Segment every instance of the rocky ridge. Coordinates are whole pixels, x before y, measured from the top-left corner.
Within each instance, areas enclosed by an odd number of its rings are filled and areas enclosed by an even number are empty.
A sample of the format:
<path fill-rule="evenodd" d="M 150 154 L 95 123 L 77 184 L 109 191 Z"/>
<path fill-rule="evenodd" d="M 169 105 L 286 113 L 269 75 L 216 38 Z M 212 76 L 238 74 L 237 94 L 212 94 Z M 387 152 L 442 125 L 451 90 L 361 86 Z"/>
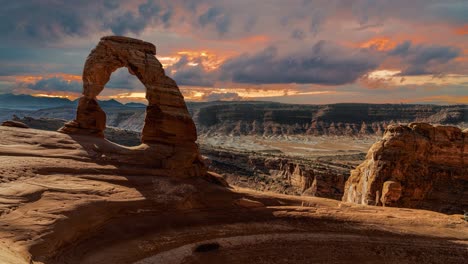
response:
<path fill-rule="evenodd" d="M 466 114 L 468 110 L 468 106 L 464 105 L 446 106 L 422 105 L 400 105 L 384 104 L 380 105 L 364 104 L 303 105 L 291 105 L 275 103 L 250 103 L 230 103 L 209 105 L 191 110 L 193 116 L 200 134 L 211 135 L 226 135 L 239 136 L 243 135 L 276 136 L 304 135 L 311 136 L 355 136 L 382 135 L 388 125 L 392 124 L 416 122 L 425 122 L 465 126 L 467 121 Z"/>
<path fill-rule="evenodd" d="M 389 124 L 420 122 L 468 127 L 466 115 L 468 111 L 468 105 L 439 106 L 435 105 L 369 104 L 298 105 L 263 102 L 212 102 L 200 103 L 188 102 L 187 107 L 196 125 L 199 136 L 227 135 L 234 136 L 252 135 L 266 137 L 285 137 L 298 135 L 311 136 L 350 136 L 354 137 L 381 136 Z M 107 126 L 117 127 L 123 129 L 141 132 L 143 128 L 145 116 L 145 108 L 134 108 L 123 106 L 117 107 L 100 103 L 107 116 Z M 0 109 L 0 121 L 10 119 L 14 113 L 21 117 L 28 116 L 36 118 L 56 118 L 69 120 L 75 118 L 75 107 L 66 106 L 32 111 Z"/>

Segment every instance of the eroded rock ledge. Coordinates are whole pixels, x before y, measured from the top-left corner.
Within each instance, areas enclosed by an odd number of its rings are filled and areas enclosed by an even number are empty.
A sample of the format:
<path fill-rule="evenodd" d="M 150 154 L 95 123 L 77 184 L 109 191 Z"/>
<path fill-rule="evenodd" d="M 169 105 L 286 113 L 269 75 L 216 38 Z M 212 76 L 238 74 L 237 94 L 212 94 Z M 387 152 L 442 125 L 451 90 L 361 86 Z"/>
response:
<path fill-rule="evenodd" d="M 343 197 L 343 201 L 366 204 L 426 209 L 448 213 L 461 213 L 468 208 L 468 130 L 463 131 L 457 127 L 447 126 L 435 126 L 425 123 L 412 123 L 408 125 L 392 125 L 388 127 L 382 139 L 371 147 L 364 162 L 353 171 L 345 186 L 345 193 Z"/>

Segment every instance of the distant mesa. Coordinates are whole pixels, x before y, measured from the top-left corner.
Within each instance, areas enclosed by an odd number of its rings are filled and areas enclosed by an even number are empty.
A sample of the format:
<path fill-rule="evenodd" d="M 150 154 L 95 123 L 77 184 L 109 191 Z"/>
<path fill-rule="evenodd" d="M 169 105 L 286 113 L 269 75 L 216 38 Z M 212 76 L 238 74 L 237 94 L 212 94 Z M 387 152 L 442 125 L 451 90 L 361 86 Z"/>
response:
<path fill-rule="evenodd" d="M 353 171 L 345 186 L 343 201 L 364 204 L 425 209 L 448 213 L 461 213 L 468 208 L 468 130 L 464 130 L 451 126 L 435 126 L 425 123 L 412 123 L 408 125 L 390 125 L 386 130 L 383 138 L 372 146 L 367 155 L 366 160 Z"/>
<path fill-rule="evenodd" d="M 153 44 L 136 39 L 118 36 L 102 37 L 98 45 L 92 50 L 85 63 L 83 74 L 83 95 L 79 100 L 75 120 L 66 123 L 59 131 L 63 133 L 93 136 L 103 138 L 106 127 L 106 114 L 100 106 L 96 97 L 102 92 L 112 73 L 121 67 L 126 67 L 130 74 L 134 75 L 142 82 L 146 89 L 146 98 L 148 102 L 141 140 L 152 149 L 160 149 L 160 158 L 166 160 L 161 162 L 161 167 L 167 169 L 193 166 L 196 174 L 203 174 L 205 170 L 196 144 L 197 134 L 195 125 L 190 115 L 182 95 L 175 81 L 165 75 L 162 65 L 155 57 L 156 48 Z M 120 105 L 116 100 L 106 101 L 107 106 Z M 163 153 L 165 149 L 169 153 Z"/>

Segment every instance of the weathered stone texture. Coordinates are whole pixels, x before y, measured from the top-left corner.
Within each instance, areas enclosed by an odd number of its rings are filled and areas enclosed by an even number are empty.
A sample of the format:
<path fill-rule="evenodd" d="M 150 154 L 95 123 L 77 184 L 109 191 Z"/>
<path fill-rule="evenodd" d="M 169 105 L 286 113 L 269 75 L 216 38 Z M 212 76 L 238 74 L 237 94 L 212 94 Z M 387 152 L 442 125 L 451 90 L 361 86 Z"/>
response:
<path fill-rule="evenodd" d="M 99 105 L 96 97 L 102 92 L 112 73 L 119 68 L 124 67 L 128 68 L 129 73 L 136 76 L 145 86 L 148 103 L 144 126 L 142 130 L 142 143 L 151 145 L 148 149 L 159 149 L 152 165 L 166 169 L 195 166 L 197 172 L 204 173 L 204 166 L 200 158 L 198 147 L 195 142 L 197 138 L 196 127 L 188 111 L 183 97 L 175 81 L 165 75 L 162 65 L 155 57 L 156 49 L 153 44 L 135 39 L 117 36 L 103 37 L 97 46 L 91 52 L 86 61 L 83 72 L 83 95 L 80 99 L 75 120 L 68 123 L 58 131 L 70 134 L 80 134 L 103 137 L 106 126 L 106 115 Z"/>
<path fill-rule="evenodd" d="M 343 201 L 366 204 L 426 209 L 448 213 L 460 213 L 468 207 L 468 132 L 452 126 L 435 126 L 425 123 L 412 123 L 408 125 L 392 125 L 387 128 L 383 138 L 372 146 L 367 155 L 366 160 L 353 171 L 345 186 Z"/>

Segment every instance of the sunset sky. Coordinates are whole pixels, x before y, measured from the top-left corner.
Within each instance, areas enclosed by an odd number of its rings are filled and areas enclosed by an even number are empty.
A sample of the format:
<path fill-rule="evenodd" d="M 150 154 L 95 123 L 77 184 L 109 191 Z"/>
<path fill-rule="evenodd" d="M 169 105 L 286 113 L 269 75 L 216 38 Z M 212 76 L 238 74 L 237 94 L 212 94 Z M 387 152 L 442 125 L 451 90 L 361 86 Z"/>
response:
<path fill-rule="evenodd" d="M 154 43 L 157 48 L 157 57 L 164 66 L 168 75 L 175 79 L 187 100 L 194 101 L 227 100 L 265 100 L 282 102 L 319 104 L 345 102 L 388 103 L 428 103 L 445 104 L 468 103 L 468 0 L 250 0 L 135 0 L 131 1 L 95 0 L 68 1 L 62 0 L 12 1 L 0 0 L 0 93 L 30 94 L 44 96 L 61 96 L 73 99 L 81 95 L 81 74 L 86 57 L 103 35 L 125 35 Z M 137 78 L 130 75 L 124 68 L 115 72 L 99 99 L 114 99 L 124 102 L 144 100 L 144 88 Z"/>

